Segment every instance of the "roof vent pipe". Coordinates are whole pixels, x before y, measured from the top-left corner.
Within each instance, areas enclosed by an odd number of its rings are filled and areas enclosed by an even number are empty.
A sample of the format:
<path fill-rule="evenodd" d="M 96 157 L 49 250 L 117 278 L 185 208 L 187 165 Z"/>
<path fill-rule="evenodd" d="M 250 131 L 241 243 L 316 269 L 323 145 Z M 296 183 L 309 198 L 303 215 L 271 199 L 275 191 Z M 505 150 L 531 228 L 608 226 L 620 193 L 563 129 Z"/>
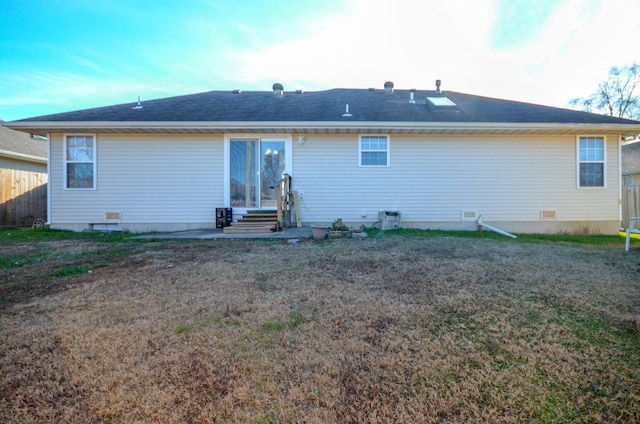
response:
<path fill-rule="evenodd" d="M 416 103 L 415 100 L 415 95 L 416 89 L 410 89 L 410 98 L 409 102 L 413 104 Z"/>
<path fill-rule="evenodd" d="M 138 96 L 137 105 L 136 105 L 131 109 L 138 110 L 143 109 L 143 106 L 141 104 L 140 96 Z"/>
<path fill-rule="evenodd" d="M 438 79 L 436 81 L 436 91 L 434 91 L 438 94 L 442 93 L 441 92 L 441 88 L 440 90 L 441 85 L 441 81 L 442 80 Z"/>
<path fill-rule="evenodd" d="M 279 96 L 283 96 L 284 92 L 284 90 L 283 85 L 279 83 L 275 83 L 272 87 L 273 91 L 273 94 Z"/>
<path fill-rule="evenodd" d="M 390 81 L 388 81 L 384 83 L 385 95 L 389 95 L 393 94 L 394 83 Z"/>

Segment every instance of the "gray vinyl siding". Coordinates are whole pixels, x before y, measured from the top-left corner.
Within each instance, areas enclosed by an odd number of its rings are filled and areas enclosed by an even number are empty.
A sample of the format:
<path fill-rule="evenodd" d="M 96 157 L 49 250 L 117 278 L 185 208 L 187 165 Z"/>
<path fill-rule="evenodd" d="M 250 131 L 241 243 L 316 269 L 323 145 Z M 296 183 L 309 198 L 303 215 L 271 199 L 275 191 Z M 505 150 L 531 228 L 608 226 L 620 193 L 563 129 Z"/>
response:
<path fill-rule="evenodd" d="M 351 225 L 373 225 L 380 210 L 401 211 L 403 227 L 474 229 L 475 221 L 462 219 L 462 211 L 477 211 L 486 222 L 505 223 L 504 230 L 527 232 L 589 232 L 588 224 L 581 227 L 549 227 L 549 223 L 541 221 L 541 210 L 555 210 L 557 215 L 553 223 L 608 223 L 605 231 L 617 230 L 619 218 L 619 176 L 618 137 L 608 135 L 606 145 L 606 188 L 577 188 L 576 135 L 539 136 L 421 135 L 389 135 L 390 167 L 358 167 L 358 135 L 324 135 L 304 134 L 304 144 L 293 142 L 292 188 L 305 194 L 299 206 L 303 224 L 328 223 L 339 217 Z M 121 227 L 151 230 L 182 229 L 215 225 L 215 208 L 228 205 L 224 195 L 224 139 L 222 135 L 119 135 L 97 134 L 96 190 L 64 190 L 63 134 L 54 134 L 51 138 L 50 188 L 51 192 L 50 220 L 53 226 L 81 229 L 87 225 L 105 223 L 105 212 L 121 212 Z"/>
<path fill-rule="evenodd" d="M 540 221 L 540 210 L 556 210 L 556 221 L 614 221 L 618 219 L 618 141 L 616 136 L 607 137 L 606 188 L 579 189 L 576 183 L 576 137 L 572 135 L 540 136 L 390 136 L 390 167 L 358 167 L 358 135 L 324 136 L 308 135 L 304 145 L 294 145 L 294 188 L 304 193 L 301 214 L 304 222 L 328 223 L 339 217 L 348 222 L 369 225 L 377 220 L 377 212 L 381 210 L 399 210 L 404 224 L 428 228 L 430 223 L 461 223 L 462 210 L 473 210 L 482 215 L 484 220 L 518 222 Z"/>
<path fill-rule="evenodd" d="M 10 169 L 24 171 L 42 173 L 47 173 L 47 163 L 38 163 L 27 161 L 15 159 L 16 158 L 2 157 L 0 155 L 0 169 Z"/>
<path fill-rule="evenodd" d="M 69 190 L 64 188 L 63 136 L 58 134 L 51 138 L 51 224 L 84 224 L 105 222 L 105 212 L 121 212 L 121 224 L 151 224 L 147 227 L 152 230 L 154 225 L 171 223 L 194 224 L 215 223 L 215 207 L 224 206 L 223 167 L 223 138 L 218 136 L 116 135 L 97 134 L 96 139 L 96 190 Z"/>

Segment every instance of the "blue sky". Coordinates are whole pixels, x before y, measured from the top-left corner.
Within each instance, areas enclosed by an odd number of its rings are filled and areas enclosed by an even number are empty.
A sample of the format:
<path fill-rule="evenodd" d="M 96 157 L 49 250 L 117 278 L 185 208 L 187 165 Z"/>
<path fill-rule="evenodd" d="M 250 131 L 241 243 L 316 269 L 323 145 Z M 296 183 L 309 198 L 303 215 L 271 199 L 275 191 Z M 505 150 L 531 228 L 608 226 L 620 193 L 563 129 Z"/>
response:
<path fill-rule="evenodd" d="M 341 87 L 363 88 L 380 87 L 389 79 L 399 88 L 433 89 L 435 79 L 443 80 L 443 89 L 564 107 L 571 98 L 589 94 L 612 66 L 640 62 L 640 0 L 280 0 L 3 0 L 0 15 L 0 118 L 6 121 L 41 115 L 135 101 L 214 90 L 270 90 L 273 82 L 281 82 L 287 90 L 317 90 Z"/>

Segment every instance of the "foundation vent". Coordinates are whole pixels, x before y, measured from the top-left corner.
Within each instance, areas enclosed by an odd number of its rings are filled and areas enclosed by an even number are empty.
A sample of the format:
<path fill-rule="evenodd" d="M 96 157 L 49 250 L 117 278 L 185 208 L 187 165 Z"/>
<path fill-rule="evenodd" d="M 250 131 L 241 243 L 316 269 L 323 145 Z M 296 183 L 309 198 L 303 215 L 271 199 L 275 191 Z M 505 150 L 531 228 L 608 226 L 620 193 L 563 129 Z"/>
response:
<path fill-rule="evenodd" d="M 476 210 L 464 210 L 461 212 L 461 216 L 462 220 L 473 220 L 473 221 L 477 220 L 478 215 Z"/>
<path fill-rule="evenodd" d="M 105 212 L 105 221 L 120 221 L 121 219 L 121 212 Z"/>
<path fill-rule="evenodd" d="M 543 220 L 556 220 L 556 210 L 541 210 L 540 215 L 540 219 Z"/>

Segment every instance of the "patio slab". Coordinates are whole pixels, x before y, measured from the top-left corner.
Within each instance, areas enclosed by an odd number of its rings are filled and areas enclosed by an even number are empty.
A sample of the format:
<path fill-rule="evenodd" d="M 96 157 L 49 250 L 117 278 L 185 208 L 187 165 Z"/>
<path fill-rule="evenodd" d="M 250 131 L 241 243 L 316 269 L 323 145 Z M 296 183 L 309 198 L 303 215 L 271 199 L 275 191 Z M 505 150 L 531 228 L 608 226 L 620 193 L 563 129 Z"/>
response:
<path fill-rule="evenodd" d="M 202 229 L 188 230 L 175 232 L 157 233 L 147 234 L 135 238 L 158 239 L 262 239 L 266 238 L 295 239 L 310 238 L 312 234 L 311 228 L 307 227 L 301 228 L 289 228 L 284 231 L 260 234 L 226 234 L 220 229 Z"/>

